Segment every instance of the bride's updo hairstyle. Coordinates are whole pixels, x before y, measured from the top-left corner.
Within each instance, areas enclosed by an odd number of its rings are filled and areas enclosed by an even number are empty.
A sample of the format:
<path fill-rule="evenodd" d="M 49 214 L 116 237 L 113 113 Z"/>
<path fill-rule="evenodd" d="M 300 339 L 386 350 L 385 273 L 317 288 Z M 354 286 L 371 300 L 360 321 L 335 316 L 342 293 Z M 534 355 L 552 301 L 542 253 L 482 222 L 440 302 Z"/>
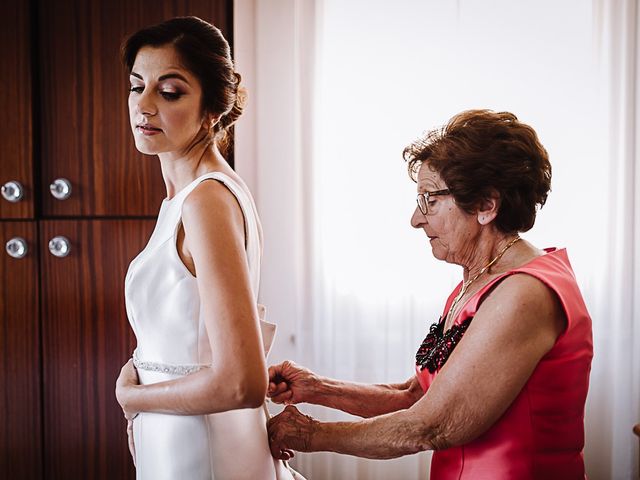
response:
<path fill-rule="evenodd" d="M 209 133 L 210 139 L 216 144 L 223 154 L 227 152 L 231 139 L 230 128 L 242 113 L 246 97 L 246 90 L 240 86 L 241 76 L 235 71 L 229 45 L 219 29 L 197 17 L 177 17 L 138 31 L 126 39 L 122 48 L 122 61 L 130 73 L 140 49 L 147 46 L 158 47 L 169 45 L 173 46 L 181 60 L 182 66 L 191 72 L 199 80 L 202 90 L 202 113 L 221 117 Z"/>

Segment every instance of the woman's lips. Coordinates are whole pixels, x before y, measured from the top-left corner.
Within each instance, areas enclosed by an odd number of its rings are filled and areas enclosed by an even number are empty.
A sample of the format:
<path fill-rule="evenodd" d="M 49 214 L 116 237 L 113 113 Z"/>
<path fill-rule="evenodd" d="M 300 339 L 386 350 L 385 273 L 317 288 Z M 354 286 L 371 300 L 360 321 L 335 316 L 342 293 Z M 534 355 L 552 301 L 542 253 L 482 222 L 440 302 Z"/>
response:
<path fill-rule="evenodd" d="M 158 128 L 150 126 L 151 125 L 139 125 L 135 128 L 144 135 L 149 136 L 158 134 L 162 132 L 162 130 Z"/>

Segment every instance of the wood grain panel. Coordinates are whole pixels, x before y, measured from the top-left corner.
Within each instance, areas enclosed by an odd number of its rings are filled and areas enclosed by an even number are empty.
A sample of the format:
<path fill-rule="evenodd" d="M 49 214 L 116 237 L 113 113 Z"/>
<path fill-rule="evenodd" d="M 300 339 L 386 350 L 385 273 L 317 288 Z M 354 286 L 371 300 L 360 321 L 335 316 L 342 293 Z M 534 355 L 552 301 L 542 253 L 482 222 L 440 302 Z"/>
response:
<path fill-rule="evenodd" d="M 21 202 L 11 203 L 0 197 L 0 218 L 34 218 L 34 194 L 32 164 L 32 100 L 30 22 L 29 2 L 21 1 L 0 0 L 0 43 L 3 47 L 0 52 L 0 116 L 0 185 L 12 180 L 20 182 L 25 189 L 25 194 Z"/>
<path fill-rule="evenodd" d="M 134 472 L 126 441 L 126 423 L 114 395 L 115 381 L 121 367 L 131 355 L 135 342 L 127 320 L 124 304 L 124 278 L 129 263 L 145 245 L 155 224 L 154 220 L 98 220 L 58 221 L 50 220 L 41 223 L 42 267 L 42 304 L 45 448 L 44 465 L 51 478 L 70 479 L 134 479 Z M 49 239 L 61 234 L 71 241 L 71 253 L 65 258 L 54 257 L 46 249 Z"/>
<path fill-rule="evenodd" d="M 35 222 L 4 222 L 0 223 L 0 238 L 2 249 L 0 253 L 0 438 L 0 479 L 41 479 L 42 469 L 42 458 L 41 389 L 39 332 L 37 271 L 38 265 L 37 235 Z M 5 251 L 5 242 L 14 237 L 23 237 L 27 242 L 29 251 L 26 257 L 19 259 L 12 258 Z"/>
<path fill-rule="evenodd" d="M 42 80 L 41 85 L 43 127 L 42 134 L 43 212 L 45 216 L 155 216 L 165 192 L 157 158 L 140 155 L 135 148 L 129 125 L 127 106 L 128 78 L 119 58 L 120 46 L 126 35 L 142 27 L 179 15 L 195 15 L 219 25 L 224 32 L 231 32 L 230 13 L 233 3 L 229 0 L 201 0 L 161 2 L 146 0 L 117 0 L 109 1 L 61 0 L 54 2 L 42 0 L 39 6 Z M 45 191 L 50 182 L 59 176 L 69 179 L 74 187 L 72 197 L 62 202 L 54 199 Z"/>

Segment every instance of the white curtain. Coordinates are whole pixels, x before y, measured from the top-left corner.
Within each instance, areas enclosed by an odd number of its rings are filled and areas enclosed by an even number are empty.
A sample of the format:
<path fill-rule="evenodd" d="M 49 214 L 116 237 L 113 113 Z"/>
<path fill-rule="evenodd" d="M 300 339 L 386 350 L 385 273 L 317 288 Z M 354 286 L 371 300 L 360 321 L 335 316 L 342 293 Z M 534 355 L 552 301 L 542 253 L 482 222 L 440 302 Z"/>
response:
<path fill-rule="evenodd" d="M 235 5 L 234 48 L 238 67 L 250 90 L 250 104 L 237 129 L 236 167 L 253 189 L 263 221 L 266 239 L 261 299 L 280 328 L 271 362 L 290 358 L 328 376 L 364 382 L 400 382 L 412 375 L 413 354 L 430 324 L 437 319 L 447 294 L 460 279 L 460 268 L 434 260 L 423 235 L 408 226 L 415 203 L 415 185 L 408 179 L 401 150 L 424 130 L 441 125 L 454 114 L 469 107 L 509 110 L 534 127 L 549 152 L 553 168 L 553 190 L 533 229 L 523 236 L 538 246 L 566 246 L 594 322 L 595 352 L 587 410 L 586 462 L 590 479 L 623 479 L 637 477 L 637 442 L 630 430 L 640 419 L 640 332 L 639 169 L 635 167 L 637 128 L 636 86 L 638 14 L 635 1 L 576 0 L 523 2 L 459 0 L 455 2 L 355 0 L 238 0 Z M 322 453 L 298 455 L 294 463 L 310 479 L 428 479 L 428 453 L 389 461 L 373 461 Z M 350 417 L 325 409 L 305 406 L 301 409 L 325 421 Z"/>
<path fill-rule="evenodd" d="M 640 422 L 640 165 L 638 161 L 640 141 L 639 78 L 639 12 L 636 0 L 620 0 L 616 1 L 594 0 L 595 41 L 604 95 L 607 128 L 600 133 L 608 142 L 606 156 L 600 159 L 598 169 L 602 175 L 595 188 L 602 187 L 606 205 L 597 227 L 607 232 L 601 247 L 601 274 L 594 282 L 594 290 L 590 299 L 593 303 L 595 356 L 591 378 L 591 386 L 587 409 L 587 446 L 585 455 L 592 478 L 612 478 L 617 479 L 638 478 L 638 440 L 631 432 L 631 426 Z"/>

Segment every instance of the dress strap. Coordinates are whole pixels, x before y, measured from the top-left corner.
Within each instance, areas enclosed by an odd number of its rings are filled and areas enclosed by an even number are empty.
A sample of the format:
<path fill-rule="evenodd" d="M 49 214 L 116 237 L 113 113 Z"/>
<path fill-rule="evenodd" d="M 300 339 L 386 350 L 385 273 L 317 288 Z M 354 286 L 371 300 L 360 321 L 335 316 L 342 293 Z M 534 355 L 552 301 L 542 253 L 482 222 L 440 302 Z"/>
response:
<path fill-rule="evenodd" d="M 247 189 L 241 185 L 231 177 L 221 172 L 210 172 L 200 176 L 180 191 L 174 198 L 170 200 L 171 206 L 174 210 L 174 223 L 176 230 L 180 223 L 182 215 L 182 205 L 189 194 L 201 183 L 206 180 L 215 180 L 221 183 L 233 194 L 241 208 L 244 220 L 245 228 L 245 244 L 252 285 L 256 298 L 258 294 L 260 275 L 260 267 L 262 252 L 262 231 L 254 201 Z"/>
<path fill-rule="evenodd" d="M 565 267 L 568 262 L 565 249 L 545 248 L 545 254 L 534 258 L 525 264 L 507 271 L 493 279 L 485 285 L 469 299 L 459 313 L 457 320 L 462 320 L 469 316 L 474 316 L 481 304 L 487 296 L 497 285 L 508 277 L 515 274 L 527 274 L 536 278 L 549 287 L 560 299 L 566 312 L 564 300 L 556 287 L 549 282 L 549 272 L 554 270 L 564 272 L 568 272 L 573 277 L 573 272 Z"/>

